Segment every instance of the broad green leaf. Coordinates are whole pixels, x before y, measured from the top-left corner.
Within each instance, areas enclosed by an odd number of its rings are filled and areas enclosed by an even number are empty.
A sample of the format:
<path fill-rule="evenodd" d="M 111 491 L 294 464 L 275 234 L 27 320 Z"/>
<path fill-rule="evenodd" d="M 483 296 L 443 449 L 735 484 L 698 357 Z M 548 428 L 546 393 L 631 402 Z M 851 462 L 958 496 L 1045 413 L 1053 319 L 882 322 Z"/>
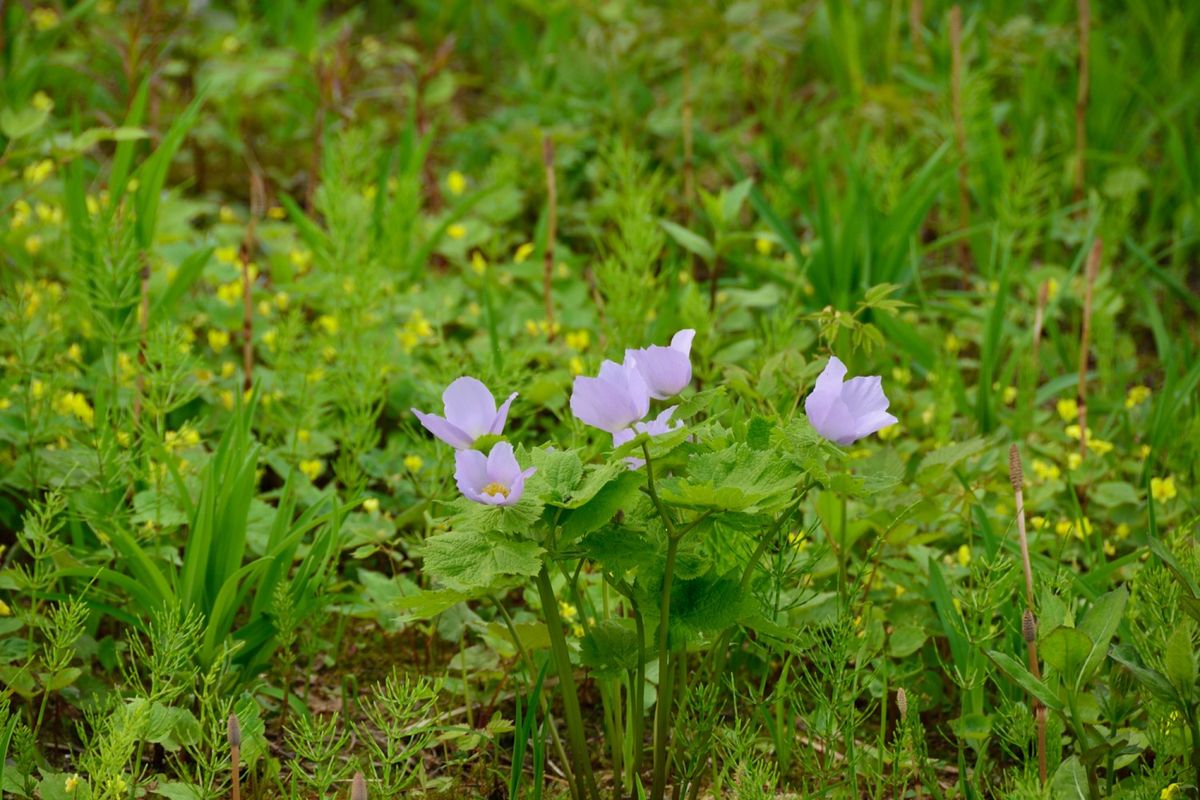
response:
<path fill-rule="evenodd" d="M 1102 482 L 1089 491 L 1089 497 L 1099 504 L 1110 507 L 1126 504 L 1135 505 L 1139 503 L 1139 497 L 1135 488 L 1127 482 Z"/>
<path fill-rule="evenodd" d="M 1026 665 L 1010 655 L 994 650 L 986 652 L 988 656 L 1005 675 L 1016 683 L 1027 693 L 1036 698 L 1048 708 L 1062 712 L 1063 704 L 1055 693 L 1049 687 L 1030 672 Z"/>
<path fill-rule="evenodd" d="M 1156 670 L 1146 667 L 1139 662 L 1135 652 L 1130 648 L 1123 646 L 1115 646 L 1110 653 L 1112 659 L 1128 670 L 1136 680 L 1151 692 L 1154 696 L 1163 701 L 1175 705 L 1181 705 L 1182 701 L 1178 693 L 1167 678 L 1161 673 Z"/>
<path fill-rule="evenodd" d="M 689 580 L 677 580 L 673 583 L 671 593 L 670 622 L 673 636 L 681 634 L 686 642 L 694 634 L 717 633 L 733 625 L 742 617 L 756 610 L 753 599 L 741 586 L 740 575 L 734 570 L 720 576 L 713 573 Z"/>
<path fill-rule="evenodd" d="M 34 133 L 44 125 L 49 116 L 49 110 L 40 109 L 31 105 L 18 110 L 7 108 L 0 110 L 0 133 L 11 140 L 16 140 Z"/>
<path fill-rule="evenodd" d="M 530 577 L 536 575 L 541 568 L 543 549 L 532 541 L 514 540 L 498 534 L 469 531 L 455 531 L 430 538 L 425 543 L 423 550 L 425 572 L 451 590 L 470 592 L 488 589 L 498 578 L 515 575 Z"/>
<path fill-rule="evenodd" d="M 581 644 L 581 658 L 583 663 L 594 671 L 598 677 L 617 677 L 629 670 L 637 669 L 639 655 L 639 644 L 635 625 L 632 619 L 611 619 L 602 621 L 591 627 Z"/>
<path fill-rule="evenodd" d="M 584 537 L 581 544 L 585 558 L 600 564 L 604 570 L 619 575 L 637 567 L 645 559 L 648 543 L 644 532 L 613 526 L 604 527 Z"/>
<path fill-rule="evenodd" d="M 1163 668 L 1168 679 L 1182 698 L 1189 700 L 1194 696 L 1197 673 L 1196 655 L 1192 635 L 1192 624 L 1185 618 L 1175 628 L 1168 639 L 1163 656 Z"/>
<path fill-rule="evenodd" d="M 609 522 L 617 512 L 625 508 L 634 502 L 644 482 L 644 477 L 640 472 L 628 471 L 603 487 L 585 504 L 564 514 L 561 522 L 563 535 L 569 541 L 595 531 Z"/>
<path fill-rule="evenodd" d="M 1077 757 L 1072 755 L 1060 764 L 1051 779 L 1052 796 L 1057 800 L 1087 800 L 1090 796 L 1086 770 Z"/>
<path fill-rule="evenodd" d="M 1117 630 L 1128 598 L 1128 591 L 1123 587 L 1097 598 L 1079 625 L 1079 630 L 1088 636 L 1093 644 L 1082 668 L 1076 688 L 1081 688 L 1096 672 L 1106 657 L 1111 641 Z"/>
<path fill-rule="evenodd" d="M 1095 647 L 1094 641 L 1085 633 L 1078 629 L 1065 626 L 1060 626 L 1044 637 L 1040 645 L 1039 653 L 1046 663 L 1062 674 L 1066 681 L 1076 686 L 1082 685 L 1084 681 L 1084 667 Z"/>
<path fill-rule="evenodd" d="M 583 466 L 578 456 L 572 451 L 549 450 L 538 448 L 531 452 L 532 463 L 538 470 L 533 479 L 545 484 L 548 493 L 546 499 L 549 503 L 561 503 L 569 498 L 583 476 Z"/>
<path fill-rule="evenodd" d="M 394 599 L 391 603 L 392 607 L 400 611 L 407 612 L 404 618 L 412 620 L 420 620 L 429 619 L 438 615 L 472 596 L 469 592 L 463 592 L 450 589 L 420 591 Z"/>
<path fill-rule="evenodd" d="M 684 227 L 668 220 L 663 219 L 658 222 L 677 244 L 700 257 L 710 263 L 716 258 L 715 250 L 708 240 Z"/>

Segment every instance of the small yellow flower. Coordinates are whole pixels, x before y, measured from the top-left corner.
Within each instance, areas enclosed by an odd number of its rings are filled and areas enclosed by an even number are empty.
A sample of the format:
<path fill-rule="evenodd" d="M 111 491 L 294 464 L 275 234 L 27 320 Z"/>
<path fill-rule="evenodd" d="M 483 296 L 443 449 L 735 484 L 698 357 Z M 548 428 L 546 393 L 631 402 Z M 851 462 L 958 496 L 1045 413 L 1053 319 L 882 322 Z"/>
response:
<path fill-rule="evenodd" d="M 362 196 L 368 201 L 373 201 L 376 197 L 378 193 L 378 187 L 374 184 L 370 184 L 362 188 Z"/>
<path fill-rule="evenodd" d="M 559 608 L 560 614 L 565 621 L 569 622 L 575 619 L 578 615 L 578 609 L 572 604 L 565 601 L 559 601 Z"/>
<path fill-rule="evenodd" d="M 1084 435 L 1084 432 L 1078 424 L 1073 424 L 1065 426 L 1064 430 L 1065 434 L 1070 438 L 1078 440 Z M 1090 428 L 1088 428 L 1086 432 L 1087 439 L 1090 442 L 1092 435 Z"/>
<path fill-rule="evenodd" d="M 293 266 L 297 268 L 300 272 L 305 272 L 311 266 L 312 256 L 312 252 L 301 248 L 294 248 L 289 253 L 289 259 Z"/>
<path fill-rule="evenodd" d="M 1104 455 L 1110 452 L 1114 449 L 1113 443 L 1107 440 L 1096 438 L 1091 438 L 1089 434 L 1088 446 L 1099 455 Z"/>
<path fill-rule="evenodd" d="M 585 631 L 581 624 L 576 623 L 571 626 L 571 630 L 572 636 L 576 638 L 580 638 L 584 635 Z"/>
<path fill-rule="evenodd" d="M 877 432 L 879 437 L 882 441 L 890 441 L 899 437 L 901 432 L 902 426 L 898 424 L 894 424 L 886 427 Z"/>
<path fill-rule="evenodd" d="M 403 459 L 403 463 L 406 469 L 413 473 L 419 472 L 423 466 L 423 459 L 419 456 L 414 454 L 410 454 Z"/>
<path fill-rule="evenodd" d="M 227 54 L 232 54 L 238 51 L 241 45 L 239 39 L 235 36 L 231 34 L 226 36 L 222 39 L 221 46 L 222 50 Z"/>
<path fill-rule="evenodd" d="M 589 347 L 590 341 L 590 333 L 586 330 L 579 330 L 572 332 L 568 332 L 565 337 L 566 344 L 571 349 L 583 352 Z"/>
<path fill-rule="evenodd" d="M 527 319 L 524 324 L 525 329 L 527 333 L 532 336 L 536 336 L 539 335 L 538 325 L 536 321 L 531 319 Z"/>
<path fill-rule="evenodd" d="M 373 514 L 378 512 L 380 507 L 380 503 L 378 499 L 373 497 L 368 497 L 362 503 L 363 509 L 369 513 Z"/>
<path fill-rule="evenodd" d="M 81 392 L 65 392 L 56 397 L 52 405 L 57 413 L 65 415 L 72 415 L 91 428 L 94 423 L 94 411 L 87 399 Z"/>
<path fill-rule="evenodd" d="M 1131 409 L 1144 402 L 1150 397 L 1151 393 L 1150 388 L 1143 385 L 1132 386 L 1128 391 L 1125 403 L 1126 408 Z"/>
<path fill-rule="evenodd" d="M 1047 296 L 1048 300 L 1053 301 L 1058 295 L 1060 287 L 1059 281 L 1054 278 L 1050 278 L 1047 282 Z"/>
<path fill-rule="evenodd" d="M 74 793 L 80 782 L 80 778 L 78 774 L 72 774 L 65 779 L 64 787 L 67 793 Z"/>
<path fill-rule="evenodd" d="M 471 262 L 472 269 L 476 274 L 481 276 L 485 274 L 487 270 L 487 262 L 480 252 L 476 250 L 472 253 Z"/>
<path fill-rule="evenodd" d="M 267 216 L 271 219 L 278 220 L 282 220 L 286 218 L 286 212 L 284 208 L 280 206 L 271 206 L 267 212 Z"/>
<path fill-rule="evenodd" d="M 41 251 L 43 242 L 40 236 L 36 235 L 29 235 L 24 241 L 24 247 L 27 253 L 32 256 L 36 255 Z"/>
<path fill-rule="evenodd" d="M 1113 557 L 1116 555 L 1116 546 L 1109 539 L 1105 539 L 1102 544 L 1102 549 L 1106 556 Z"/>
<path fill-rule="evenodd" d="M 1142 444 L 1139 449 L 1139 454 L 1140 458 L 1145 459 L 1150 455 L 1151 451 L 1151 447 L 1147 444 Z"/>
<path fill-rule="evenodd" d="M 1069 535 L 1072 531 L 1074 527 L 1072 522 L 1064 519 L 1057 522 L 1055 526 L 1055 531 L 1057 535 L 1064 536 Z"/>
<path fill-rule="evenodd" d="M 959 564 L 964 567 L 968 566 L 971 560 L 972 556 L 970 547 L 964 544 L 957 549 L 956 557 Z"/>
<path fill-rule="evenodd" d="M 1151 494 L 1154 500 L 1158 502 L 1166 502 L 1176 497 L 1177 493 L 1173 476 L 1169 476 L 1165 478 L 1151 478 Z"/>
<path fill-rule="evenodd" d="M 449 173 L 446 180 L 446 185 L 448 190 L 452 195 L 459 196 L 465 191 L 467 185 L 467 181 L 465 177 L 461 172 L 454 170 Z"/>
<path fill-rule="evenodd" d="M 225 389 L 220 392 L 219 398 L 222 405 L 226 410 L 232 410 L 234 406 L 235 400 L 234 394 L 231 390 Z"/>
<path fill-rule="evenodd" d="M 53 28 L 59 23 L 59 16 L 57 11 L 51 8 L 45 7 L 39 7 L 31 13 L 30 18 L 37 31 L 44 32 Z"/>
<path fill-rule="evenodd" d="M 216 293 L 221 302 L 228 306 L 235 306 L 243 301 L 244 287 L 240 277 L 233 281 L 219 286 Z"/>
<path fill-rule="evenodd" d="M 1081 466 L 1083 459 L 1080 453 L 1076 452 L 1070 452 L 1067 457 L 1067 467 L 1069 471 L 1073 471 L 1077 469 Z"/>
<path fill-rule="evenodd" d="M 12 616 L 12 612 L 11 608 L 4 600 L 0 599 L 0 617 L 5 617 Z"/>
<path fill-rule="evenodd" d="M 264 332 L 261 340 L 264 346 L 273 351 L 276 349 L 278 336 L 278 331 L 274 327 Z"/>
<path fill-rule="evenodd" d="M 289 307 L 290 297 L 287 292 L 282 291 L 275 293 L 274 300 L 274 304 L 279 310 L 284 311 Z"/>
<path fill-rule="evenodd" d="M 948 333 L 945 338 L 943 345 L 945 350 L 952 355 L 957 353 L 961 349 L 961 344 L 957 336 L 952 333 Z"/>
<path fill-rule="evenodd" d="M 1045 517 L 1041 516 L 1032 516 L 1031 521 L 1032 525 L 1035 530 L 1041 530 L 1045 528 L 1047 523 Z"/>
<path fill-rule="evenodd" d="M 517 264 L 523 263 L 535 250 L 535 244 L 531 242 L 526 242 L 518 247 L 515 251 L 513 261 Z"/>
<path fill-rule="evenodd" d="M 585 369 L 584 361 L 577 356 L 572 356 L 568 361 L 569 370 L 572 375 L 580 375 L 584 373 Z"/>
<path fill-rule="evenodd" d="M 1057 401 L 1056 408 L 1061 419 L 1065 422 L 1070 422 L 1074 420 L 1078 417 L 1078 406 L 1077 401 L 1073 398 L 1064 398 Z"/>
<path fill-rule="evenodd" d="M 339 330 L 339 323 L 336 317 L 326 314 L 321 316 L 317 320 L 317 325 L 325 331 L 329 335 L 336 335 Z"/>
<path fill-rule="evenodd" d="M 772 241 L 764 236 L 760 236 L 755 238 L 755 248 L 760 255 L 766 256 L 771 253 L 773 245 Z"/>
<path fill-rule="evenodd" d="M 803 550 L 807 548 L 808 544 L 806 531 L 802 530 L 793 530 L 788 533 L 788 543 L 799 550 Z"/>
<path fill-rule="evenodd" d="M 1003 393 L 1003 401 L 1006 405 L 1010 405 L 1014 404 L 1018 396 L 1018 392 L 1017 387 L 1009 386 L 1004 388 Z"/>
<path fill-rule="evenodd" d="M 238 220 L 237 216 L 232 208 L 226 205 L 222 205 L 219 209 L 218 214 L 218 218 L 221 223 L 228 224 L 235 224 Z"/>
<path fill-rule="evenodd" d="M 460 240 L 466 236 L 467 231 L 464 225 L 459 223 L 455 223 L 448 226 L 446 230 L 447 234 L 451 239 Z"/>
<path fill-rule="evenodd" d="M 45 384 L 39 379 L 36 378 L 31 381 L 30 388 L 32 399 L 39 400 L 44 396 L 46 389 Z"/>
<path fill-rule="evenodd" d="M 223 246 L 215 249 L 214 255 L 218 262 L 226 264 L 233 264 L 237 263 L 239 256 L 239 249 L 234 246 Z"/>
<path fill-rule="evenodd" d="M 207 334 L 207 341 L 211 349 L 215 352 L 219 353 L 229 346 L 230 340 L 230 334 L 226 331 L 215 329 L 210 329 Z"/>
<path fill-rule="evenodd" d="M 297 432 L 297 439 L 302 443 L 306 443 L 310 442 L 311 438 L 311 432 L 307 429 L 299 429 Z"/>
<path fill-rule="evenodd" d="M 317 480 L 325 470 L 325 463 L 320 459 L 308 459 L 300 461 L 299 468 L 304 475 L 311 481 Z"/>
<path fill-rule="evenodd" d="M 1032 463 L 1032 468 L 1035 474 L 1040 481 L 1058 480 L 1061 476 L 1061 472 L 1058 466 L 1046 462 L 1039 459 L 1034 459 Z"/>
<path fill-rule="evenodd" d="M 1160 792 L 1160 800 L 1176 800 L 1183 793 L 1179 783 L 1171 783 Z"/>
<path fill-rule="evenodd" d="M 1130 526 L 1126 523 L 1121 523 L 1116 526 L 1115 533 L 1117 538 L 1122 540 L 1128 538 L 1131 532 Z"/>
<path fill-rule="evenodd" d="M 38 90 L 34 95 L 31 102 L 35 109 L 42 111 L 49 112 L 54 108 L 54 101 L 43 91 Z"/>
<path fill-rule="evenodd" d="M 232 377 L 236 374 L 236 364 L 232 361 L 227 360 L 222 363 L 220 372 L 221 378 L 228 379 Z"/>
<path fill-rule="evenodd" d="M 892 367 L 892 376 L 893 380 L 902 385 L 907 385 L 911 383 L 912 379 L 912 375 L 911 370 L 905 367 Z"/>
<path fill-rule="evenodd" d="M 10 221 L 10 227 L 14 230 L 24 227 L 29 222 L 32 213 L 32 209 L 29 203 L 22 199 L 17 199 L 12 205 L 12 211 Z"/>

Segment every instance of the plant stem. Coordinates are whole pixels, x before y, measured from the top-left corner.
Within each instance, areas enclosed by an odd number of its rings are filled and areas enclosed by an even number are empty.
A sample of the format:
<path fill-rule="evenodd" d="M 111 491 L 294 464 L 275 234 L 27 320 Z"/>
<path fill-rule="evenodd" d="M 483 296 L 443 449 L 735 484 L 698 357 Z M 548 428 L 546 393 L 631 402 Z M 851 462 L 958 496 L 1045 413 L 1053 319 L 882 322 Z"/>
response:
<path fill-rule="evenodd" d="M 654 769 L 651 800 L 662 800 L 665 794 L 667 746 L 667 740 L 670 734 L 670 719 L 673 685 L 673 673 L 669 650 L 669 621 L 670 595 L 679 539 L 669 535 L 667 545 L 666 563 L 664 570 L 658 635 L 659 694 L 656 706 L 656 725 L 654 741 Z"/>
<path fill-rule="evenodd" d="M 582 722 L 582 715 L 568 649 L 556 598 L 547 568 L 544 563 L 538 575 L 538 590 L 548 629 L 552 652 L 559 678 L 565 718 L 574 762 L 579 797 L 600 800 L 592 769 Z"/>

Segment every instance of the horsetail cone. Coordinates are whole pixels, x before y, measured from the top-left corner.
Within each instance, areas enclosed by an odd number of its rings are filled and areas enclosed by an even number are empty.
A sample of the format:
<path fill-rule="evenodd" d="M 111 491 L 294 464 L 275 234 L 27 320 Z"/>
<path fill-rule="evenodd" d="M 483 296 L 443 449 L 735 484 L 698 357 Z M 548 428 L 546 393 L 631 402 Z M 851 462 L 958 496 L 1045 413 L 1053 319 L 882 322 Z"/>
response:
<path fill-rule="evenodd" d="M 1015 443 L 1010 446 L 1009 457 L 1009 477 L 1014 491 L 1021 491 L 1023 484 L 1023 470 L 1019 451 Z"/>
<path fill-rule="evenodd" d="M 227 725 L 228 741 L 231 748 L 240 748 L 242 741 L 242 736 L 239 722 L 235 714 L 230 714 Z"/>
<path fill-rule="evenodd" d="M 1022 632 L 1024 640 L 1028 643 L 1032 643 L 1036 640 L 1037 632 L 1036 620 L 1032 610 L 1027 609 L 1023 614 L 1022 625 Z"/>
<path fill-rule="evenodd" d="M 898 688 L 896 694 L 896 703 L 900 716 L 901 720 L 905 720 L 907 716 L 908 706 L 907 695 L 904 688 Z"/>

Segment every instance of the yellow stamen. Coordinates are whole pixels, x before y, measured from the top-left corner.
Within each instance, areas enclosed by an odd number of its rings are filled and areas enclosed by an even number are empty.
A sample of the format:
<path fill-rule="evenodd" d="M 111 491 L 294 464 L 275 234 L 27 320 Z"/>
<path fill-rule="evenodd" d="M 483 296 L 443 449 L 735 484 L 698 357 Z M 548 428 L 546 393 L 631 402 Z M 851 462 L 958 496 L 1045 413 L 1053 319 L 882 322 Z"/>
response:
<path fill-rule="evenodd" d="M 489 484 L 482 489 L 482 494 L 489 495 L 498 495 L 507 498 L 509 495 L 509 489 L 498 482 L 494 482 Z"/>

